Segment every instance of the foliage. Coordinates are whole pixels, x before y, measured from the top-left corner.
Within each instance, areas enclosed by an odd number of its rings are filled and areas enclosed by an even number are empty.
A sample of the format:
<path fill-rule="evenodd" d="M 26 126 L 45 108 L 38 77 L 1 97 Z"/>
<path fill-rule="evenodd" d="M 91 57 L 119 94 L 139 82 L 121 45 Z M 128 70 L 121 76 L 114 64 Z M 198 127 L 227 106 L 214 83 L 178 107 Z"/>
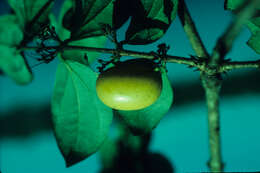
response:
<path fill-rule="evenodd" d="M 18 0 L 20 1 L 14 0 L 8 0 L 8 2 L 12 9 L 14 10 L 15 14 L 16 15 L 20 26 L 22 30 L 24 30 L 26 34 L 32 34 L 38 32 L 41 28 L 41 24 L 43 24 L 47 22 L 48 20 L 48 16 L 51 10 L 53 3 L 54 0 Z M 44 7 L 46 3 L 50 3 L 50 5 L 48 5 L 46 10 L 42 11 L 41 12 L 40 16 L 38 18 L 37 16 L 42 7 Z M 34 18 L 37 17 L 37 22 L 32 22 L 36 19 Z M 28 33 L 28 32 L 32 32 L 33 33 Z"/>
<path fill-rule="evenodd" d="M 61 60 L 57 70 L 55 87 L 52 102 L 52 106 L 54 130 L 57 141 L 61 151 L 66 161 L 67 166 L 70 166 L 84 159 L 93 153 L 97 151 L 104 141 L 107 135 L 112 119 L 112 110 L 105 106 L 98 98 L 95 91 L 96 74 L 88 67 L 75 61 L 67 60 Z"/>
<path fill-rule="evenodd" d="M 260 16 L 258 17 L 256 17 L 252 19 L 248 22 L 248 26 L 252 34 L 252 35 L 249 40 L 247 44 L 257 53 L 260 54 L 260 40 L 259 42 L 260 38 Z"/>
<path fill-rule="evenodd" d="M 76 50 L 68 50 L 63 52 L 62 53 L 62 57 L 65 59 L 71 59 L 77 61 L 86 65 L 93 63 L 100 54 L 99 52 L 86 52 L 88 53 Z M 58 33 L 61 39 L 63 40 L 70 39 L 73 33 L 72 33 L 63 26 L 63 18 L 65 18 L 64 15 L 71 9 L 73 5 L 73 1 L 71 0 L 66 0 L 63 5 L 60 13 L 59 20 L 57 25 Z M 107 37 L 100 35 L 102 36 L 96 36 L 88 38 L 78 39 L 80 40 L 71 41 L 67 44 L 71 45 L 82 46 L 101 47 L 104 47 L 107 40 Z"/>
<path fill-rule="evenodd" d="M 8 76 L 13 79 L 16 83 L 21 84 L 26 84 L 32 81 L 32 75 L 30 71 L 27 67 L 27 65 L 23 57 L 22 56 L 16 48 L 22 40 L 23 38 L 23 33 L 21 29 L 19 27 L 17 23 L 18 23 L 16 16 L 10 15 L 0 16 L 0 50 L 1 54 L 0 61 L 0 69 Z"/>
<path fill-rule="evenodd" d="M 119 116 L 134 135 L 147 135 L 157 126 L 159 122 L 168 111 L 172 104 L 173 98 L 173 92 L 166 71 L 165 61 L 180 63 L 198 68 L 201 72 L 202 83 L 204 87 L 209 110 L 210 123 L 215 125 L 210 127 L 210 144 L 215 147 L 212 152 L 216 157 L 217 163 L 213 161 L 209 165 L 217 165 L 216 171 L 221 171 L 221 159 L 219 155 L 219 112 L 218 108 L 219 90 L 221 86 L 221 74 L 229 69 L 245 67 L 260 67 L 259 62 L 231 63 L 224 59 L 225 51 L 230 49 L 233 38 L 237 33 L 228 33 L 221 38 L 215 48 L 212 57 L 205 56 L 200 59 L 194 56 L 190 58 L 169 56 L 166 49 L 161 49 L 156 52 L 146 53 L 123 50 L 124 44 L 143 45 L 152 43 L 162 38 L 177 15 L 178 10 L 181 10 L 181 18 L 185 31 L 191 40 L 193 48 L 202 50 L 202 55 L 208 55 L 199 37 L 195 27 L 188 13 L 183 0 L 65 0 L 57 22 L 51 13 L 54 0 L 7 0 L 14 14 L 0 16 L 0 69 L 9 77 L 19 84 L 29 84 L 32 80 L 32 74 L 23 55 L 27 49 L 34 49 L 42 56 L 39 60 L 47 63 L 54 58 L 47 57 L 60 53 L 52 102 L 52 116 L 54 131 L 59 148 L 66 162 L 66 166 L 71 166 L 88 157 L 99 150 L 106 150 L 109 141 L 106 139 L 114 114 Z M 163 89 L 159 98 L 154 104 L 141 110 L 131 111 L 113 110 L 105 106 L 97 97 L 96 88 L 97 73 L 92 70 L 90 66 L 99 56 L 101 51 L 112 54 L 111 61 L 106 63 L 108 66 L 120 60 L 121 55 L 131 55 L 137 57 L 154 58 L 164 68 L 161 72 Z M 248 20 L 247 24 L 252 34 L 247 44 L 260 55 L 260 18 L 259 11 Z M 235 14 L 239 13 L 248 2 L 244 0 L 225 0 L 225 9 L 230 10 Z M 119 139 L 125 146 L 131 141 L 138 141 L 122 148 L 138 147 L 142 138 L 133 136 Z M 125 33 L 125 40 L 118 42 L 116 36 L 117 30 L 130 18 L 130 23 Z M 119 150 L 117 144 L 110 142 L 113 147 L 110 155 L 120 160 L 125 158 L 117 155 L 115 150 Z M 108 38 L 114 42 L 116 48 L 112 50 L 103 48 Z M 34 47 L 28 47 L 29 43 L 34 42 L 36 38 L 41 40 L 41 44 Z M 58 46 L 47 45 L 44 41 L 53 39 L 58 42 Z M 55 25 L 57 33 L 49 26 L 50 23 Z M 153 158 L 153 154 L 148 154 L 146 160 Z M 106 157 L 106 162 L 111 163 L 111 157 Z M 234 31 L 238 32 L 240 25 L 236 25 Z M 257 4 L 256 9 L 260 10 L 260 3 Z M 223 58 L 223 62 L 219 63 L 220 59 Z M 178 9 L 179 5 L 183 7 Z M 135 156 L 133 160 L 135 164 Z"/>
<path fill-rule="evenodd" d="M 249 47 L 251 47 L 256 53 L 260 54 L 260 20 L 260 16 L 258 13 L 257 17 L 255 17 L 249 20 L 247 25 L 252 33 L 252 35 L 248 41 L 247 43 Z M 246 0 L 226 0 L 225 3 L 225 5 L 226 9 L 231 10 L 236 10 L 242 7 L 244 6 L 242 5 L 246 3 Z M 260 11 L 260 6 L 258 8 Z"/>

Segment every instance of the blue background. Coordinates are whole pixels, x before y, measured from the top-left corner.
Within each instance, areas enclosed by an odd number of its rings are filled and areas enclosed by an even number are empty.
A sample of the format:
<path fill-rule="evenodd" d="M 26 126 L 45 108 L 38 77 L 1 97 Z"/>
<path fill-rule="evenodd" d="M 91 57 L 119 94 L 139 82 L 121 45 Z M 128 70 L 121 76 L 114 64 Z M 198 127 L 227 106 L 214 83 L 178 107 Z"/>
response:
<path fill-rule="evenodd" d="M 18 86 L 12 81 L 5 77 L 0 76 L 0 138 L 0 167 L 3 173 L 17 173 L 21 172 L 32 173 L 43 173 L 55 171 L 65 173 L 79 172 L 96 173 L 100 168 L 98 154 L 94 155 L 82 162 L 70 168 L 65 168 L 64 161 L 58 149 L 51 129 L 50 120 L 49 105 L 54 84 L 57 59 L 49 64 L 43 64 L 33 69 L 34 81 L 26 86 Z M 199 73 L 182 65 L 174 64 L 168 64 L 169 75 L 175 94 L 174 104 L 172 108 L 154 131 L 153 138 L 150 147 L 150 151 L 159 152 L 166 156 L 174 166 L 176 172 L 189 172 L 208 171 L 206 164 L 209 157 L 208 148 L 207 117 L 207 109 L 205 105 L 203 90 L 200 84 Z M 248 69 L 244 70 L 234 70 L 225 75 L 222 88 L 220 108 L 221 116 L 221 134 L 223 159 L 226 165 L 225 171 L 260 171 L 260 128 L 259 124 L 260 120 L 260 72 L 255 69 Z M 233 17 L 231 13 L 223 9 L 224 0 L 186 0 L 189 9 L 209 53 L 214 46 L 218 37 L 224 32 Z M 173 23 L 164 37 L 151 45 L 143 46 L 126 46 L 126 48 L 142 51 L 150 51 L 156 48 L 157 44 L 165 42 L 171 46 L 169 54 L 186 57 L 194 54 L 180 23 L 178 17 Z M 232 50 L 227 56 L 233 60 L 255 60 L 260 57 L 244 43 L 250 38 L 250 31 L 245 28 L 236 41 Z M 5 1 L 0 0 L 0 13 L 4 15 L 8 10 Z M 118 36 L 123 39 L 123 28 Z M 108 42 L 107 47 L 112 47 L 112 44 Z M 36 62 L 30 61 L 31 65 Z"/>

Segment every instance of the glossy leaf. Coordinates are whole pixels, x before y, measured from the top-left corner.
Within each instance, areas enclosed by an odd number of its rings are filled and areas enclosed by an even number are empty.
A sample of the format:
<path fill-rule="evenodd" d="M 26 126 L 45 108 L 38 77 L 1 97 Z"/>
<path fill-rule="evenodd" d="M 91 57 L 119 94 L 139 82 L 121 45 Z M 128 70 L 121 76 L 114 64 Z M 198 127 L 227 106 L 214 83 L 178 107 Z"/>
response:
<path fill-rule="evenodd" d="M 39 12 L 44 5 L 49 1 L 50 1 L 50 5 L 46 9 L 39 17 L 37 21 L 37 25 L 35 22 L 34 26 L 28 26 L 36 32 L 39 27 L 39 23 L 45 23 L 48 18 L 49 13 L 52 7 L 53 3 L 54 0 L 8 0 L 8 2 L 11 7 L 14 11 L 19 21 L 20 25 L 23 28 L 21 29 L 25 29 L 25 27 L 29 27 L 26 25 L 29 24 Z"/>
<path fill-rule="evenodd" d="M 75 1 L 69 0 L 73 2 L 73 3 L 72 7 L 68 10 L 64 16 L 63 21 L 63 26 L 69 30 L 71 31 L 72 37 L 73 38 L 77 39 L 95 36 L 104 35 L 104 34 L 103 30 L 105 25 L 110 25 L 108 26 L 112 27 L 113 7 L 113 0 L 83 0 Z"/>
<path fill-rule="evenodd" d="M 5 15 L 0 17 L 0 68 L 7 76 L 11 78 L 18 84 L 26 84 L 32 81 L 32 75 L 24 59 L 21 54 L 20 54 L 16 48 L 19 44 L 23 38 L 23 34 L 17 23 L 17 19 L 15 16 L 11 15 Z"/>
<path fill-rule="evenodd" d="M 68 59 L 77 61 L 83 64 L 88 65 L 95 61 L 100 55 L 100 53 L 98 52 L 89 52 L 77 50 L 66 50 L 62 53 L 62 57 L 65 59 Z M 69 45 L 79 46 L 94 47 L 100 47 L 100 48 L 104 47 L 107 41 L 107 37 L 103 36 L 95 36 L 97 37 L 93 37 L 79 40 L 73 41 L 70 42 Z M 62 26 L 62 17 L 72 6 L 73 5 L 71 0 L 66 0 L 68 1 L 65 1 L 62 7 L 62 8 L 59 21 L 58 24 L 58 31 L 59 35 L 62 40 L 65 40 L 70 38 L 70 31 L 66 29 Z"/>
<path fill-rule="evenodd" d="M 126 38 L 125 43 L 132 44 L 147 44 L 155 41 L 161 38 L 170 26 L 171 22 L 175 19 L 178 7 L 178 0 L 139 0 L 141 1 L 135 0 L 136 4 L 134 6 L 134 14 L 128 29 L 126 33 Z"/>
<path fill-rule="evenodd" d="M 52 107 L 54 131 L 58 145 L 66 161 L 68 167 L 86 158 L 97 151 L 101 146 L 105 140 L 112 120 L 112 110 L 104 105 L 98 98 L 95 91 L 96 79 L 96 75 L 89 67 L 75 61 L 65 60 L 67 61 L 62 60 L 57 69 L 55 88 L 52 100 Z"/>
<path fill-rule="evenodd" d="M 173 93 L 170 82 L 169 81 L 166 73 L 164 71 L 162 74 L 162 80 L 163 86 L 161 94 L 157 101 L 153 104 L 147 108 L 135 111 L 117 111 L 117 112 L 122 118 L 126 124 L 131 130 L 133 133 L 138 135 L 141 134 L 147 133 L 149 132 L 157 126 L 159 122 L 168 111 L 170 108 L 172 104 L 173 98 Z"/>

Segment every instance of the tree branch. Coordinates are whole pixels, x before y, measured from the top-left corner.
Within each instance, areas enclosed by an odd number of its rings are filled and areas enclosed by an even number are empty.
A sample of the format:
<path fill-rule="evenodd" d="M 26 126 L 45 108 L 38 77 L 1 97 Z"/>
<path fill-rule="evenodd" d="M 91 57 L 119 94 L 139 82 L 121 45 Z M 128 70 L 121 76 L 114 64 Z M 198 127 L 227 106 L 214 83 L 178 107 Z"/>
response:
<path fill-rule="evenodd" d="M 211 69 L 206 66 L 206 70 L 207 71 L 201 72 L 201 79 L 203 87 L 205 91 L 206 99 L 208 110 L 208 121 L 209 141 L 210 157 L 208 166 L 211 171 L 222 171 L 223 168 L 221 158 L 221 153 L 219 127 L 219 92 L 221 84 L 216 75 L 215 75 L 218 69 Z M 199 36 L 196 28 L 192 20 L 184 0 L 181 0 L 180 2 L 182 8 L 179 13 L 181 19 L 183 24 L 184 30 L 189 39 L 192 46 L 196 53 L 200 57 L 204 57 L 209 58 L 208 54 Z M 213 70 L 213 75 L 208 72 L 207 70 Z M 183 19 L 182 16 L 186 16 Z"/>
<path fill-rule="evenodd" d="M 235 19 L 229 26 L 224 34 L 219 38 L 215 47 L 212 54 L 209 64 L 210 67 L 216 67 L 220 65 L 223 61 L 225 56 L 231 49 L 236 37 L 238 36 L 242 29 L 244 25 L 251 17 L 255 15 L 256 11 L 256 7 L 259 6 L 260 2 L 259 0 L 254 0 L 250 1 L 247 1 L 241 10 L 237 15 Z"/>
<path fill-rule="evenodd" d="M 219 73 L 229 71 L 235 69 L 251 68 L 260 68 L 260 60 L 255 60 L 257 61 L 245 61 L 229 62 L 223 63 L 220 69 L 219 68 Z"/>
<path fill-rule="evenodd" d="M 202 58 L 208 58 L 209 56 L 204 45 L 203 45 L 202 41 L 200 37 L 193 21 L 187 8 L 186 4 L 184 0 L 180 0 L 179 2 L 178 15 L 180 19 L 184 29 L 193 49 L 196 53 L 196 55 Z"/>
<path fill-rule="evenodd" d="M 165 58 L 166 62 L 170 63 L 174 63 L 186 65 L 190 67 L 196 68 L 200 71 L 206 73 L 211 76 L 220 73 L 226 72 L 234 69 L 247 68 L 260 68 L 260 60 L 254 61 L 226 62 L 222 63 L 217 69 L 213 68 L 208 68 L 207 65 L 207 59 L 199 59 L 195 57 L 182 57 L 178 56 L 166 55 Z M 80 51 L 97 52 L 108 54 L 112 54 L 117 53 L 122 56 L 131 56 L 137 58 L 143 58 L 152 59 L 159 55 L 158 54 L 154 52 L 142 52 L 126 50 L 124 49 L 120 50 L 116 49 L 98 48 L 94 47 L 76 46 L 71 45 L 69 46 L 64 46 L 63 48 L 59 46 L 51 46 L 47 48 L 51 49 L 55 49 L 61 52 L 67 50 L 76 50 Z M 20 51 L 35 50 L 39 49 L 39 47 L 33 47 L 27 46 L 19 49 Z"/>
<path fill-rule="evenodd" d="M 216 73 L 214 76 L 203 75 L 202 82 L 204 89 L 205 87 L 208 109 L 208 113 L 209 135 L 209 140 L 211 157 L 208 163 L 209 168 L 214 172 L 218 172 L 222 171 L 224 166 L 222 162 L 221 151 L 220 129 L 219 100 L 219 95 L 222 83 L 221 78 L 221 74 Z M 245 7 L 239 12 L 237 17 L 230 25 L 224 33 L 219 39 L 214 49 L 211 57 L 209 60 L 208 68 L 217 70 L 221 67 L 221 63 L 223 63 L 225 55 L 230 51 L 234 41 L 236 37 L 237 37 L 246 21 L 253 16 L 256 10 L 256 4 L 259 3 L 259 0 L 254 0 L 252 1 L 248 1 Z M 225 67 L 235 67 L 230 65 Z"/>
<path fill-rule="evenodd" d="M 62 47 L 58 46 L 50 46 L 47 48 L 55 50 L 57 50 L 60 52 L 68 50 L 75 50 L 93 52 L 98 52 L 108 54 L 117 54 L 123 56 L 131 56 L 136 58 L 140 58 L 153 59 L 158 56 L 159 56 L 157 53 L 153 52 L 148 52 L 150 53 L 145 52 L 141 52 L 133 51 L 122 49 L 123 50 L 114 49 L 102 48 L 90 47 L 80 46 L 66 45 Z M 187 65 L 191 67 L 195 67 L 203 70 L 203 62 L 198 60 L 195 58 L 191 58 L 176 56 L 167 55 L 164 57 L 167 62 L 182 64 Z M 34 47 L 36 46 L 30 47 L 31 46 L 27 46 L 20 49 L 19 48 L 20 51 L 35 50 L 39 49 L 39 47 Z"/>

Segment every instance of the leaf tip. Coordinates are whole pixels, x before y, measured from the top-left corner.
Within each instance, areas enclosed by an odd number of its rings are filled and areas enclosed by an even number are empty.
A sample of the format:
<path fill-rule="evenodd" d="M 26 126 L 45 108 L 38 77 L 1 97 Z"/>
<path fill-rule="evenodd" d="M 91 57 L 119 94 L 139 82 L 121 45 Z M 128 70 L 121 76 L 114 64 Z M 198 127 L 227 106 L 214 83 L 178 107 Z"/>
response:
<path fill-rule="evenodd" d="M 70 152 L 65 158 L 64 156 L 66 167 L 67 168 L 68 168 L 82 161 L 88 157 L 81 156 L 81 155 L 74 152 Z"/>

